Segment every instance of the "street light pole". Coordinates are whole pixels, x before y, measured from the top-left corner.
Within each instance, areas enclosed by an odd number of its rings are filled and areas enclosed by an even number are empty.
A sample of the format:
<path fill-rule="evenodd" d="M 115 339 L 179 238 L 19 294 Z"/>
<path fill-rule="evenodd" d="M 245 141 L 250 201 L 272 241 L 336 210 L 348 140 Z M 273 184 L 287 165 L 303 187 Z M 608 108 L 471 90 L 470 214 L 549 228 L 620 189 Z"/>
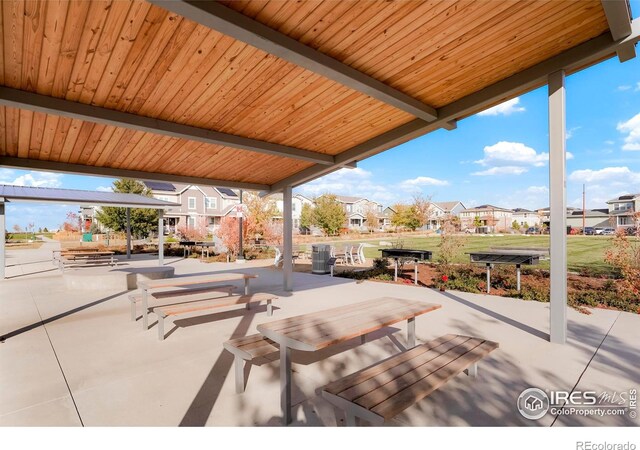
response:
<path fill-rule="evenodd" d="M 243 255 L 243 190 L 240 190 L 239 193 L 240 204 L 240 208 L 238 220 L 239 226 L 239 249 L 238 256 L 236 260 L 237 263 L 244 263 L 245 261 Z"/>

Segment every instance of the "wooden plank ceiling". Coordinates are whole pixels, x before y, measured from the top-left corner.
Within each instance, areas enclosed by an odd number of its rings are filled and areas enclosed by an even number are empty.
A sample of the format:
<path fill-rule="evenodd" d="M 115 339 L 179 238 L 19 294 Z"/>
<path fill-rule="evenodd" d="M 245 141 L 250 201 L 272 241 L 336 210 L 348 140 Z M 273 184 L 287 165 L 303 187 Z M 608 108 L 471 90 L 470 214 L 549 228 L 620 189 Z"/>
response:
<path fill-rule="evenodd" d="M 328 154 L 335 155 L 414 119 L 411 115 L 144 1 L 105 0 L 85 1 L 2 1 L 0 12 L 0 85 L 73 101 Z M 609 30 L 600 0 L 560 1 L 365 1 L 314 0 L 292 1 L 224 1 L 226 5 L 437 109 Z M 312 165 L 308 162 L 169 137 L 0 106 L 0 155 L 270 185 Z"/>

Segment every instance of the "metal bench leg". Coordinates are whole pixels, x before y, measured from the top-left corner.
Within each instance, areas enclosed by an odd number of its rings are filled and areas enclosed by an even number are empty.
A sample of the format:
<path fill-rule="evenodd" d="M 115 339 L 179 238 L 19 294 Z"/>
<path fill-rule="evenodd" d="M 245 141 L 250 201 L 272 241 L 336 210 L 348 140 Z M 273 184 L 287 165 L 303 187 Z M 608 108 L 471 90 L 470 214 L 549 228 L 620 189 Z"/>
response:
<path fill-rule="evenodd" d="M 236 355 L 234 359 L 235 371 L 235 385 L 236 393 L 240 394 L 244 392 L 245 388 L 244 379 L 244 363 L 243 359 Z"/>
<path fill-rule="evenodd" d="M 364 334 L 360 336 L 360 338 L 361 344 L 365 344 L 366 339 L 366 335 Z"/>
<path fill-rule="evenodd" d="M 131 300 L 131 321 L 135 321 L 136 319 L 136 310 L 135 301 Z"/>
<path fill-rule="evenodd" d="M 291 351 L 291 349 L 285 345 L 280 344 L 280 380 L 281 402 L 281 406 L 283 417 L 283 424 L 286 426 L 292 422 L 292 413 L 291 409 L 292 403 L 291 399 L 292 395 Z"/>
<path fill-rule="evenodd" d="M 356 425 L 356 417 L 353 413 L 353 412 L 349 410 L 345 411 L 346 420 L 345 425 L 348 427 L 355 427 Z"/>
<path fill-rule="evenodd" d="M 148 330 L 148 293 L 146 289 L 143 289 L 142 294 L 142 311 L 143 321 L 142 319 L 143 330 Z"/>
<path fill-rule="evenodd" d="M 477 362 L 473 364 L 469 367 L 469 368 L 465 370 L 465 372 L 469 377 L 476 378 L 478 373 L 478 364 Z"/>
<path fill-rule="evenodd" d="M 415 347 L 416 343 L 415 330 L 415 318 L 409 318 L 407 321 L 407 335 L 408 349 Z"/>
<path fill-rule="evenodd" d="M 245 307 L 248 311 L 250 308 L 250 304 L 248 301 L 245 306 Z"/>
<path fill-rule="evenodd" d="M 273 314 L 273 307 L 272 302 L 271 300 L 267 300 L 267 312 L 268 316 L 272 316 Z"/>
<path fill-rule="evenodd" d="M 158 324 L 157 322 L 158 330 L 158 336 L 159 340 L 163 341 L 165 336 L 164 329 L 164 318 L 160 316 L 158 316 Z"/>

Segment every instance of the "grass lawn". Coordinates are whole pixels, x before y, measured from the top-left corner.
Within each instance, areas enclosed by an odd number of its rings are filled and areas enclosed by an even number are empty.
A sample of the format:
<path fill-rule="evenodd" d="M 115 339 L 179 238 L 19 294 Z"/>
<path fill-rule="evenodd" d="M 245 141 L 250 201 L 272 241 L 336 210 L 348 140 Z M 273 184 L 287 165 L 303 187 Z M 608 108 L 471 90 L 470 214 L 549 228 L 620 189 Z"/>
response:
<path fill-rule="evenodd" d="M 568 270 L 576 272 L 587 272 L 594 275 L 599 274 L 606 275 L 612 273 L 612 267 L 604 262 L 604 252 L 610 245 L 612 237 L 608 236 L 567 236 L 568 242 Z M 483 251 L 493 247 L 549 247 L 549 235 L 521 235 L 487 236 L 463 235 L 464 245 L 460 250 L 455 262 L 462 263 L 470 262 L 468 252 Z M 404 248 L 427 250 L 433 251 L 433 259 L 437 261 L 438 253 L 438 245 L 441 239 L 438 235 L 427 237 L 399 237 L 403 244 Z M 384 247 L 379 245 L 380 241 L 394 242 L 398 237 L 387 237 L 370 240 L 364 239 L 356 241 L 336 241 L 331 243 L 339 249 L 348 244 L 356 245 L 361 242 L 367 242 L 375 247 L 365 247 L 365 257 L 370 258 L 380 257 L 379 249 Z M 549 260 L 540 261 L 539 268 L 549 269 Z"/>

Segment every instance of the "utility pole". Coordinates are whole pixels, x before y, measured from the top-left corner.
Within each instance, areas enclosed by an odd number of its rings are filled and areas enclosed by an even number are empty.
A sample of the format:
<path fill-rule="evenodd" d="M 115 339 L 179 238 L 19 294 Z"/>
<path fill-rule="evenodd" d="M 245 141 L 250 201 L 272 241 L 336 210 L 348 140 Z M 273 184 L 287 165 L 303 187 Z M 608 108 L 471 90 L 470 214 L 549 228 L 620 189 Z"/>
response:
<path fill-rule="evenodd" d="M 240 205 L 240 209 L 238 218 L 239 228 L 239 251 L 238 256 L 236 262 L 239 263 L 244 263 L 245 261 L 243 255 L 243 216 L 244 212 L 243 207 L 243 190 L 240 190 L 239 193 Z"/>
<path fill-rule="evenodd" d="M 582 204 L 583 208 L 582 207 L 583 216 L 582 220 L 583 228 L 582 226 L 583 235 L 585 235 L 586 221 L 586 212 L 585 208 L 586 202 L 585 188 L 585 184 L 583 184 L 583 196 L 582 200 L 583 200 Z"/>

